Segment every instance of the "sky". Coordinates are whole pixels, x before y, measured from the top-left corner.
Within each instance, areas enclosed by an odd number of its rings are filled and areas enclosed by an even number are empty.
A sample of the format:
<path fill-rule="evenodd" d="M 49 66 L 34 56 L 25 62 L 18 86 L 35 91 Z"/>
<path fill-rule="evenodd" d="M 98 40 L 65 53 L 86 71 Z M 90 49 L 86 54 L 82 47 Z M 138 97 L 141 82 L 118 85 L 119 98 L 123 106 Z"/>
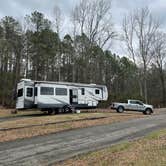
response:
<path fill-rule="evenodd" d="M 63 29 L 64 33 L 70 31 L 70 25 L 69 27 L 70 18 L 70 14 L 72 10 L 77 3 L 79 3 L 79 0 L 0 0 L 0 18 L 1 18 L 5 16 L 12 16 L 20 20 L 23 20 L 24 16 L 36 10 L 45 14 L 45 16 L 51 20 L 53 19 L 53 10 L 54 6 L 59 6 L 62 11 L 65 22 L 64 20 L 63 25 Z M 148 7 L 154 16 L 161 20 L 162 25 L 162 29 L 165 29 L 166 23 L 166 0 L 110 0 L 112 4 L 112 23 L 113 21 L 115 31 L 119 32 L 122 24 L 122 21 L 124 14 L 128 13 L 128 12 L 137 8 Z M 126 54 L 125 49 L 124 49 L 122 44 L 118 41 L 114 41 L 111 50 L 115 53 L 122 55 Z"/>

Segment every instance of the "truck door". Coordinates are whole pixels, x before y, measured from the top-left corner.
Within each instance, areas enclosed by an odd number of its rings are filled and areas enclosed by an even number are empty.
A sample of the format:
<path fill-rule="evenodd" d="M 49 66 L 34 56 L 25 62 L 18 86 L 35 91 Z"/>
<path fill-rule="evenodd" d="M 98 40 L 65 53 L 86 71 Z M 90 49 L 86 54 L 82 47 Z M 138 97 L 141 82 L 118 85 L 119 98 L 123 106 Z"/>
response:
<path fill-rule="evenodd" d="M 128 110 L 138 110 L 138 105 L 136 101 L 130 101 L 128 105 L 129 109 L 128 107 Z"/>
<path fill-rule="evenodd" d="M 136 110 L 143 111 L 145 109 L 144 104 L 142 102 L 138 101 L 137 100 L 137 105 L 138 109 Z"/>

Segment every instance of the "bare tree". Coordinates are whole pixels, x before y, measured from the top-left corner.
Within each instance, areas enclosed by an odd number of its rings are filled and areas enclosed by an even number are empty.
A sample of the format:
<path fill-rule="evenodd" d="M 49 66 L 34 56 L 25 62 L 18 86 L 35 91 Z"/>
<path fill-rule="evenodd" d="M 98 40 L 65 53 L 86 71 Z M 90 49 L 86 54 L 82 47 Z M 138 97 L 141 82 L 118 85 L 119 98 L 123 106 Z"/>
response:
<path fill-rule="evenodd" d="M 124 40 L 127 47 L 129 54 L 129 55 L 132 59 L 135 64 L 136 64 L 136 50 L 134 44 L 134 28 L 136 23 L 134 18 L 132 14 L 131 15 L 125 16 L 123 20 L 123 42 Z"/>
<path fill-rule="evenodd" d="M 164 77 L 165 77 L 164 71 L 164 67 L 163 67 L 166 61 L 166 34 L 161 32 L 158 33 L 157 32 L 154 38 L 153 47 L 152 53 L 154 62 L 156 65 L 159 72 L 159 77 L 161 82 L 162 92 L 162 100 L 164 106 L 166 103 L 166 94 L 165 85 L 165 81 Z"/>
<path fill-rule="evenodd" d="M 148 102 L 147 85 L 147 70 L 152 58 L 151 50 L 152 48 L 153 42 L 153 38 L 158 30 L 159 26 L 159 22 L 153 18 L 151 14 L 148 9 L 149 8 L 141 8 L 143 9 L 136 10 L 132 13 L 130 13 L 130 16 L 125 16 L 123 23 L 124 38 L 123 38 L 127 47 L 129 53 L 135 63 L 141 63 L 143 66 L 143 70 L 144 90 L 144 97 L 146 102 Z"/>
<path fill-rule="evenodd" d="M 54 20 L 55 29 L 57 34 L 60 36 L 61 29 L 62 25 L 62 19 L 63 21 L 62 16 L 62 14 L 61 9 L 57 6 L 55 6 L 53 10 Z M 61 51 L 61 45 L 59 41 L 58 43 L 58 51 L 56 61 L 57 59 L 58 69 L 58 79 L 60 82 L 62 78 L 61 77 L 61 56 L 62 58 Z"/>
<path fill-rule="evenodd" d="M 55 29 L 58 34 L 60 34 L 61 28 L 64 20 L 62 19 L 64 19 L 62 15 L 61 9 L 57 6 L 55 6 L 53 10 L 53 15 L 54 19 Z"/>
<path fill-rule="evenodd" d="M 110 40 L 115 37 L 115 33 L 113 30 L 113 25 L 111 21 L 112 20 L 111 11 L 111 4 L 110 0 L 81 0 L 80 4 L 78 4 L 75 8 L 72 13 L 72 18 L 75 24 L 77 24 L 77 27 L 78 33 L 84 34 L 88 35 L 89 40 L 90 38 L 91 43 L 96 43 L 102 48 L 107 45 Z"/>

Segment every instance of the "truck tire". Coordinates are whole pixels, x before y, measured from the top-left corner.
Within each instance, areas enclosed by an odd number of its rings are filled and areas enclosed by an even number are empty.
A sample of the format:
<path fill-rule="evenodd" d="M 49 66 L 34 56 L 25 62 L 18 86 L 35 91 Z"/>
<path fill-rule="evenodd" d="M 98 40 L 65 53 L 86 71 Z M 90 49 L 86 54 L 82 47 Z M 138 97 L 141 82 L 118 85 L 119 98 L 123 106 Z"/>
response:
<path fill-rule="evenodd" d="M 119 106 L 117 109 L 118 114 L 119 113 L 123 113 L 124 111 L 124 107 L 123 106 Z"/>
<path fill-rule="evenodd" d="M 152 110 L 149 108 L 148 108 L 142 113 L 146 115 L 151 115 L 152 114 Z"/>

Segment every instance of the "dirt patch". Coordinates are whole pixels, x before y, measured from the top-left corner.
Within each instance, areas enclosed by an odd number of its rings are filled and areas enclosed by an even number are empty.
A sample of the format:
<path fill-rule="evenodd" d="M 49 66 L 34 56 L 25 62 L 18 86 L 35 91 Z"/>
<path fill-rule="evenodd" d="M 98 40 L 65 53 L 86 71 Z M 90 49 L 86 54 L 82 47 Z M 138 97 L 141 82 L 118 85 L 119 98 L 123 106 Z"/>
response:
<path fill-rule="evenodd" d="M 0 111 L 0 118 L 16 117 L 19 117 L 25 115 L 25 116 L 28 115 L 39 114 L 43 114 L 41 111 L 37 110 L 32 110 L 24 111 L 20 111 L 16 114 L 11 113 L 15 111 L 15 109 L 9 109 L 1 108 Z"/>

